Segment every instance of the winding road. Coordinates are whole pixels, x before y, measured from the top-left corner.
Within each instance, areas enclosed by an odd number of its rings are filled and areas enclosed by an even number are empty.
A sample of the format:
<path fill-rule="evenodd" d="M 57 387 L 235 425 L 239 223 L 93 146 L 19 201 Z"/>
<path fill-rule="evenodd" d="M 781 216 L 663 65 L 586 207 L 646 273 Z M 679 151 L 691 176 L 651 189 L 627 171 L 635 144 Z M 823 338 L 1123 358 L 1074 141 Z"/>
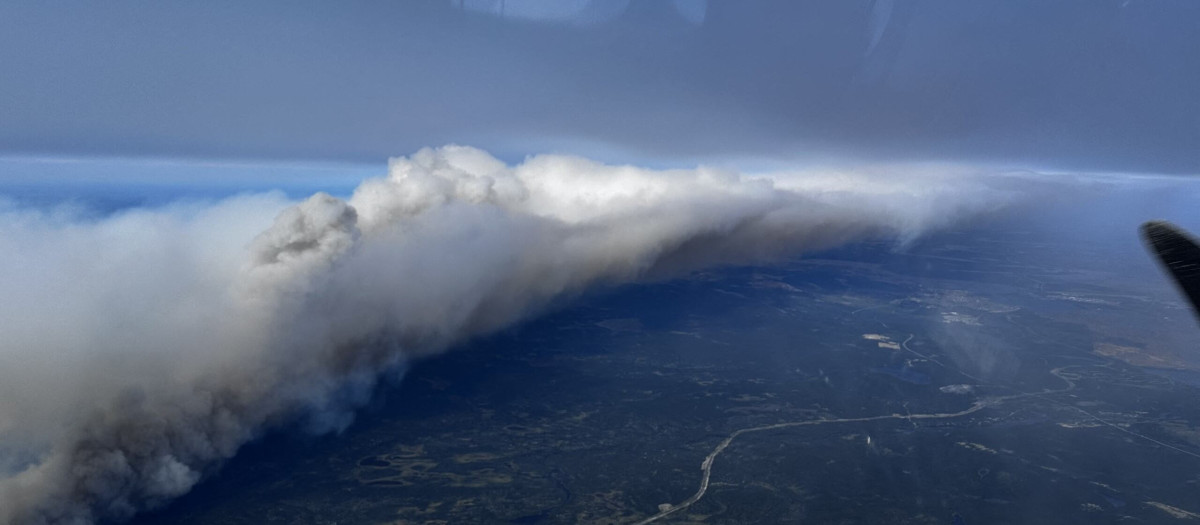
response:
<path fill-rule="evenodd" d="M 888 420 L 948 419 L 965 416 L 1014 399 L 1029 397 L 1040 397 L 1067 392 L 1075 388 L 1074 374 L 1063 373 L 1065 369 L 1089 365 L 1071 365 L 1054 369 L 1049 372 L 1066 383 L 1065 388 L 1035 392 L 1024 392 L 1003 396 L 988 397 L 977 400 L 969 407 L 959 412 L 915 414 L 894 414 L 853 418 L 823 419 L 786 422 L 740 429 L 733 432 L 719 443 L 706 457 L 701 464 L 702 474 L 699 487 L 693 495 L 678 504 L 662 506 L 660 512 L 635 523 L 641 525 L 652 523 L 692 506 L 704 497 L 709 487 L 714 461 L 740 436 L 751 433 L 795 427 L 845 423 L 858 423 Z M 1151 438 L 1105 420 L 1077 406 L 1054 399 L 1047 400 L 1078 411 L 1104 425 L 1175 451 L 1200 458 L 1200 455 Z M 912 350 L 907 343 L 914 339 L 912 334 L 901 343 L 903 349 L 931 361 L 944 368 L 952 369 L 967 377 L 979 379 L 959 370 L 951 368 L 931 357 Z"/>
<path fill-rule="evenodd" d="M 841 423 L 856 423 L 895 419 L 907 420 L 918 419 L 942 419 L 959 417 L 973 413 L 1014 396 L 1003 398 L 990 398 L 977 401 L 970 407 L 959 412 L 947 413 L 905 415 L 895 414 L 854 418 L 827 419 L 787 422 L 741 429 L 737 430 L 721 441 L 703 461 L 701 467 L 703 472 L 699 488 L 695 494 L 677 505 L 673 505 L 656 514 L 636 523 L 636 525 L 648 524 L 687 508 L 700 500 L 708 490 L 714 460 L 738 437 L 749 433 L 793 427 Z"/>

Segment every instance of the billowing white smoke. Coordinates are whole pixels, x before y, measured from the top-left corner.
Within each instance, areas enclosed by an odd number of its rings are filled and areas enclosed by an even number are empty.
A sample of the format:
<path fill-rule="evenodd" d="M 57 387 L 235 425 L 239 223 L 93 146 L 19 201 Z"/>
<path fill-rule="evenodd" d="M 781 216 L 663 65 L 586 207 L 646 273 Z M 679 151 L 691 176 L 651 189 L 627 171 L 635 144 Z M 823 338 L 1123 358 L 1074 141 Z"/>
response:
<path fill-rule="evenodd" d="M 996 180 L 970 176 L 858 175 L 745 176 L 712 169 L 661 171 L 605 165 L 574 157 L 540 155 L 512 168 L 479 150 L 450 146 L 391 161 L 387 177 L 363 182 L 348 202 L 321 193 L 293 206 L 278 195 L 242 196 L 208 206 L 188 205 L 125 212 L 99 221 L 12 209 L 0 213 L 0 523 L 88 523 L 103 518 L 122 518 L 180 495 L 264 429 L 303 415 L 321 430 L 342 428 L 381 373 L 415 357 L 437 353 L 458 341 L 515 323 L 552 301 L 596 285 L 670 276 L 708 265 L 753 261 L 832 245 L 865 236 L 907 237 L 1004 204 L 1013 193 L 993 187 Z"/>

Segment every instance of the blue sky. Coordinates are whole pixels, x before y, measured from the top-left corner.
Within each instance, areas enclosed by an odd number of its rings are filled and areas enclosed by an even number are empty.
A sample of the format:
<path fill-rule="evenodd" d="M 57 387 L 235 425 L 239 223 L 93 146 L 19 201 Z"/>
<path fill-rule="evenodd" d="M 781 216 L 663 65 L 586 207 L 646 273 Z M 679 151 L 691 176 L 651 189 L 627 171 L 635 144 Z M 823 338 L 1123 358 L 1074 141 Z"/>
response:
<path fill-rule="evenodd" d="M 357 184 L 366 178 L 382 176 L 387 168 L 379 163 L 256 161 L 235 162 L 189 159 L 107 157 L 0 157 L 0 210 L 6 200 L 25 206 L 37 207 L 71 205 L 84 211 L 102 214 L 132 207 L 151 207 L 182 199 L 209 201 L 243 193 L 279 191 L 292 199 L 302 199 L 320 190 L 344 198 L 349 196 Z"/>
<path fill-rule="evenodd" d="M 533 0 L 440 0 L 393 2 L 46 2 L 14 0 L 0 6 L 0 156 L 127 157 L 374 163 L 430 145 L 461 143 L 482 147 L 511 162 L 533 152 L 558 151 L 649 165 L 736 161 L 796 163 L 927 161 L 975 163 L 1049 169 L 1191 174 L 1200 166 L 1200 3 L 1189 0 L 870 0 L 746 2 L 579 0 L 550 4 Z"/>

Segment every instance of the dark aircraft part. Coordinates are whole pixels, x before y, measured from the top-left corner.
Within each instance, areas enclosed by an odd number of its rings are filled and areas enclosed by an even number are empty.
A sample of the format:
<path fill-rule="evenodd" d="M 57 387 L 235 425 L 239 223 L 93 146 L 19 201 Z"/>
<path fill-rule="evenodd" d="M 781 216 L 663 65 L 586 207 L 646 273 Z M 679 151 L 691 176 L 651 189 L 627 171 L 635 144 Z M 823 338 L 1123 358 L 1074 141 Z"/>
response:
<path fill-rule="evenodd" d="M 1149 249 L 1156 254 L 1161 264 L 1172 277 L 1191 303 L 1194 312 L 1200 317 L 1200 243 L 1184 231 L 1173 225 L 1164 221 L 1150 221 L 1143 224 L 1140 229 L 1143 238 Z"/>

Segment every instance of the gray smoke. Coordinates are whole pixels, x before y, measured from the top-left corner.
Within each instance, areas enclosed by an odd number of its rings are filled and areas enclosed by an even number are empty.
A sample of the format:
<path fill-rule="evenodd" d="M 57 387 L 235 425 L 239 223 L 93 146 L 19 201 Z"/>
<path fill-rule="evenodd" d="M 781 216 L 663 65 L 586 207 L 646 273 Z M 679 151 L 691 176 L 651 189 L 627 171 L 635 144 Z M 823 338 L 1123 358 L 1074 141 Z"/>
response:
<path fill-rule="evenodd" d="M 453 145 L 392 160 L 386 177 L 364 181 L 347 202 L 322 193 L 296 204 L 274 194 L 236 197 L 211 205 L 184 204 L 125 212 L 102 220 L 83 220 L 70 213 L 0 209 L 0 408 L 0 523 L 90 523 L 103 518 L 121 519 L 185 493 L 243 445 L 274 425 L 306 416 L 318 431 L 343 429 L 382 373 L 468 338 L 517 323 L 552 302 L 594 286 L 673 276 L 710 265 L 759 261 L 872 236 L 910 240 L 923 232 L 1005 205 L 1017 194 L 1004 179 L 951 172 L 862 174 L 814 172 L 752 176 L 714 169 L 655 171 L 628 166 L 611 166 L 569 156 L 537 156 L 510 167 L 482 151 Z"/>

